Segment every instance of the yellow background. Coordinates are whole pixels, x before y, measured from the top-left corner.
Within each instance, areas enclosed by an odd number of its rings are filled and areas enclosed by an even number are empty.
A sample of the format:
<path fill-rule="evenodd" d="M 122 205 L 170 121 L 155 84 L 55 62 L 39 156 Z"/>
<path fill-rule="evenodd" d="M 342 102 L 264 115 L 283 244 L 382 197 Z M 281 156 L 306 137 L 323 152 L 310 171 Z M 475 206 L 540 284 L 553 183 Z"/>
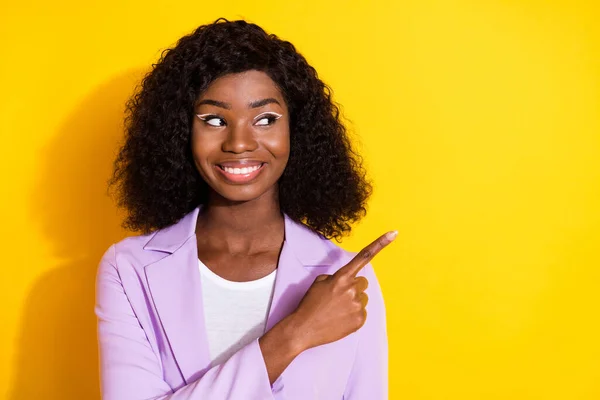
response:
<path fill-rule="evenodd" d="M 390 399 L 600 399 L 600 27 L 600 5 L 595 1 L 508 0 L 306 1 L 36 1 L 4 1 L 0 7 L 0 145 L 2 259 L 0 273 L 0 397 L 11 399 L 98 399 L 93 289 L 96 266 L 103 251 L 126 233 L 118 228 L 119 216 L 104 191 L 121 129 L 123 104 L 144 71 L 183 34 L 220 16 L 248 19 L 295 43 L 331 86 L 358 139 L 376 189 L 368 216 L 343 245 L 355 252 L 385 230 L 399 229 L 399 238 L 374 261 L 387 302 L 390 345 Z"/>

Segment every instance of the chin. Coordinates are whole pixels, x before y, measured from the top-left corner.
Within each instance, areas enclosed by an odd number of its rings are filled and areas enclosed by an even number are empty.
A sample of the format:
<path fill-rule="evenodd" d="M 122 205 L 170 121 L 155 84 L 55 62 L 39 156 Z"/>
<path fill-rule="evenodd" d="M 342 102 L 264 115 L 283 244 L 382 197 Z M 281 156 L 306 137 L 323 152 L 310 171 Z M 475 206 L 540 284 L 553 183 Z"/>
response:
<path fill-rule="evenodd" d="M 276 189 L 276 185 L 268 188 L 251 187 L 247 186 L 229 187 L 225 187 L 213 188 L 213 192 L 214 190 L 218 196 L 227 201 L 232 202 L 247 202 L 260 199 L 260 198 L 271 195 Z"/>

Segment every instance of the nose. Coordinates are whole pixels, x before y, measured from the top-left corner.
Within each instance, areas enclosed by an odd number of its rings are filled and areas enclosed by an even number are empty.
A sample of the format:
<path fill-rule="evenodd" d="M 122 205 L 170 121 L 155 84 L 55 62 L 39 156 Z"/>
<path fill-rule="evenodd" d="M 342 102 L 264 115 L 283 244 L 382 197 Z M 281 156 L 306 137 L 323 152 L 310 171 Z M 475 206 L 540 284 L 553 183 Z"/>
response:
<path fill-rule="evenodd" d="M 258 144 L 254 136 L 251 128 L 240 124 L 232 124 L 222 145 L 222 149 L 224 152 L 241 153 L 252 151 L 258 147 Z"/>

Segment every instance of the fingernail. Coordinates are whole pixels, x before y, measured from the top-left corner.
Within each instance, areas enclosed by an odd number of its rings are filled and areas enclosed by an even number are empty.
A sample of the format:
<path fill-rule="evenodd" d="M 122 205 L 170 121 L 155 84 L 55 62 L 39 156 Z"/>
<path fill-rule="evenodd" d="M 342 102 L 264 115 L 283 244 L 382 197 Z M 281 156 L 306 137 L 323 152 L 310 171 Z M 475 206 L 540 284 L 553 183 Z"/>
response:
<path fill-rule="evenodd" d="M 399 231 L 395 230 L 390 232 L 387 234 L 387 237 L 390 241 L 395 239 L 398 233 L 398 232 Z"/>

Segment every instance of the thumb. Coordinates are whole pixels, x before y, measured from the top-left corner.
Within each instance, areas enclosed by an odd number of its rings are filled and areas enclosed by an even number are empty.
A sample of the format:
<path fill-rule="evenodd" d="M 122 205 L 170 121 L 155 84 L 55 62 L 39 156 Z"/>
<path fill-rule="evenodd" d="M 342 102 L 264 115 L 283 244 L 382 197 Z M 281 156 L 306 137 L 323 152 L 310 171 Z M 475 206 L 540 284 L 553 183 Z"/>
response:
<path fill-rule="evenodd" d="M 325 274 L 321 274 L 316 277 L 315 282 L 318 282 L 326 280 L 330 278 L 330 275 Z"/>

